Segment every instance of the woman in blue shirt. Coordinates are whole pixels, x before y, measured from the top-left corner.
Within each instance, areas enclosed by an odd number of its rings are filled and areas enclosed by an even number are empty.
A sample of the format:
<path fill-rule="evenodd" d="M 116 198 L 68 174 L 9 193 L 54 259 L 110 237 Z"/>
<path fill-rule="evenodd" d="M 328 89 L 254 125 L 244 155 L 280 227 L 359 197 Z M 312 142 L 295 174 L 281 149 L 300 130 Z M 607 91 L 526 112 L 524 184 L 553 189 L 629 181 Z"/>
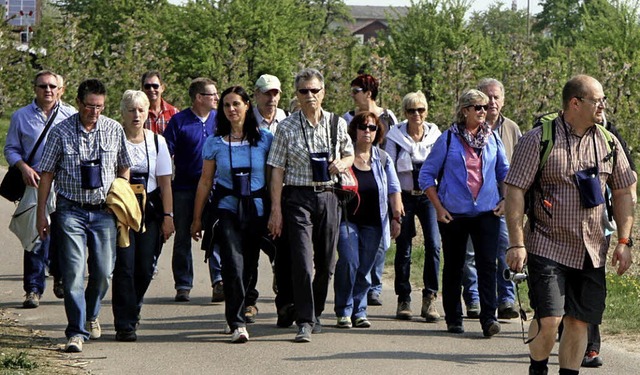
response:
<path fill-rule="evenodd" d="M 203 171 L 199 181 L 195 200 L 193 221 L 191 227 L 192 237 L 197 241 L 201 238 L 202 222 L 202 213 L 210 193 L 214 177 L 216 181 L 214 207 L 219 222 L 215 231 L 215 239 L 220 248 L 221 262 L 224 266 L 222 272 L 225 300 L 225 315 L 228 325 L 232 332 L 232 342 L 241 343 L 248 341 L 249 335 L 246 329 L 245 312 L 245 297 L 249 281 L 245 269 L 255 265 L 259 257 L 261 233 L 266 231 L 265 201 L 266 195 L 266 160 L 273 136 L 269 131 L 258 127 L 249 96 L 241 86 L 234 86 L 225 90 L 221 96 L 216 117 L 217 125 L 216 134 L 207 139 L 202 152 L 203 161 Z"/>
<path fill-rule="evenodd" d="M 486 122 L 488 97 L 479 90 L 470 89 L 461 96 L 457 105 L 454 124 L 439 137 L 422 167 L 419 177 L 419 184 L 435 207 L 442 240 L 444 258 L 443 277 L 443 303 L 448 331 L 452 333 L 463 333 L 461 295 L 461 283 L 467 242 L 470 237 L 476 251 L 475 257 L 478 277 L 481 311 L 480 318 L 484 336 L 491 337 L 501 330 L 496 318 L 496 257 L 500 222 L 499 217 L 504 214 L 504 179 L 509 169 L 503 144 L 499 137 Z"/>

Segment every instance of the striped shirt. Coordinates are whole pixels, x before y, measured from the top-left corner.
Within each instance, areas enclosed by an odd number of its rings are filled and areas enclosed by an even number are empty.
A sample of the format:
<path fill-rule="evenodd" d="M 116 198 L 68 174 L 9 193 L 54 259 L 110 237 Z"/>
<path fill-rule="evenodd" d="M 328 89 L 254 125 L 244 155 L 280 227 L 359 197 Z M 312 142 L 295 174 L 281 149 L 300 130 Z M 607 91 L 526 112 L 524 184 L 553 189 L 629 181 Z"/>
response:
<path fill-rule="evenodd" d="M 178 113 L 178 109 L 167 102 L 163 99 L 161 99 L 161 109 L 159 113 L 157 114 L 149 110 L 148 117 L 144 124 L 144 128 L 148 129 L 157 134 L 162 135 L 164 131 L 172 116 Z"/>
<path fill-rule="evenodd" d="M 542 171 L 540 181 L 544 197 L 550 204 L 551 217 L 545 214 L 538 195 L 533 203 L 536 221 L 535 230 L 531 231 L 529 225 L 525 225 L 525 243 L 528 252 L 547 258 L 571 268 L 582 269 L 587 252 L 596 268 L 605 266 L 608 247 L 601 222 L 604 204 L 591 208 L 583 208 L 574 178 L 575 172 L 596 166 L 596 151 L 599 170 L 600 187 L 603 192 L 607 183 L 615 190 L 627 187 L 636 180 L 618 140 L 612 136 L 617 151 L 615 159 L 609 156 L 605 138 L 594 125 L 581 137 L 575 135 L 567 124 L 559 117 L 555 121 L 555 141 L 547 161 Z M 533 186 L 538 165 L 542 127 L 537 127 L 524 135 L 516 145 L 510 169 L 505 180 L 507 184 L 526 190 Z"/>
<path fill-rule="evenodd" d="M 335 152 L 329 163 L 335 158 L 342 158 L 355 154 L 350 137 L 347 132 L 347 125 L 345 120 L 339 117 L 337 129 L 337 145 L 330 146 L 331 141 L 330 126 L 330 119 L 332 113 L 322 110 L 322 117 L 315 128 L 307 119 L 301 111 L 296 112 L 279 123 L 269 155 L 267 164 L 277 168 L 285 169 L 284 178 L 285 185 L 304 186 L 323 185 L 313 182 L 311 166 L 310 152 Z M 337 182 L 337 177 L 333 176 L 334 182 Z"/>
<path fill-rule="evenodd" d="M 40 166 L 42 171 L 54 173 L 56 193 L 70 200 L 85 204 L 99 204 L 105 202 L 107 193 L 116 177 L 119 167 L 129 168 L 132 163 L 127 151 L 125 134 L 121 124 L 105 116 L 100 116 L 96 125 L 91 131 L 87 132 L 79 119 L 79 114 L 74 114 L 53 128 L 45 146 Z M 101 171 L 102 187 L 90 190 L 81 188 L 81 181 L 80 162 L 101 159 Z"/>

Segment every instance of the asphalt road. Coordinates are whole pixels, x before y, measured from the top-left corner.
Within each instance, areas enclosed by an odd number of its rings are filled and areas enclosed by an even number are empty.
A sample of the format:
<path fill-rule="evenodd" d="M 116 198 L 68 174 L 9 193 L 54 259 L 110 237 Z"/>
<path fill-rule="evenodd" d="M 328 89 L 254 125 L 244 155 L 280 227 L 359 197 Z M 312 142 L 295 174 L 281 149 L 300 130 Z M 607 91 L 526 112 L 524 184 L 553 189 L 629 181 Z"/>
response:
<path fill-rule="evenodd" d="M 458 335 L 447 334 L 445 322 L 427 323 L 417 317 L 410 321 L 395 321 L 395 298 L 391 282 L 386 283 L 383 295 L 383 306 L 368 308 L 372 327 L 368 329 L 334 329 L 333 297 L 331 292 L 323 318 L 324 332 L 312 336 L 312 342 L 304 344 L 294 343 L 295 327 L 284 329 L 275 326 L 274 294 L 271 289 L 272 275 L 265 256 L 261 258 L 259 313 L 256 323 L 249 325 L 250 341 L 244 345 L 230 344 L 230 336 L 222 333 L 224 325 L 224 303 L 210 304 L 211 287 L 201 251 L 194 249 L 196 279 L 190 303 L 173 302 L 174 293 L 170 262 L 172 244 L 171 240 L 165 247 L 159 263 L 160 272 L 147 293 L 137 343 L 116 343 L 109 293 L 104 301 L 100 318 L 103 330 L 103 338 L 85 343 L 83 352 L 71 356 L 93 374 L 295 374 L 500 374 L 526 374 L 528 370 L 528 352 L 521 339 L 520 321 L 502 321 L 502 332 L 491 339 L 483 338 L 478 321 L 465 321 L 466 334 Z M 60 347 L 65 344 L 64 329 L 66 325 L 63 302 L 55 298 L 49 284 L 38 309 L 22 309 L 22 253 L 17 239 L 7 229 L 14 205 L 2 199 L 0 206 L 0 306 L 18 314 L 20 322 L 43 331 L 46 335 L 58 339 Z M 640 353 L 632 353 L 608 343 L 605 338 L 602 350 L 605 366 L 599 369 L 582 369 L 585 374 L 638 374 L 640 370 Z M 412 295 L 414 315 L 419 315 L 421 293 L 416 289 Z M 550 373 L 557 373 L 557 345 L 550 359 Z M 6 171 L 0 168 L 0 177 Z"/>

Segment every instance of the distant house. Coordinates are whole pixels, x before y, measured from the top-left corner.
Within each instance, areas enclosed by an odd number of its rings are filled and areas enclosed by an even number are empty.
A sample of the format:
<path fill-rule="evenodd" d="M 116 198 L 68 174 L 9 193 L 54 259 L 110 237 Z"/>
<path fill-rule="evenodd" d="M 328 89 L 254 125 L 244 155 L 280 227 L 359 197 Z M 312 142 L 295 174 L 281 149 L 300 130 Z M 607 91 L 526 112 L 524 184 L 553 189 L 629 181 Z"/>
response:
<path fill-rule="evenodd" d="M 359 38 L 362 43 L 368 41 L 372 38 L 378 37 L 378 33 L 388 30 L 388 24 L 387 20 L 389 17 L 393 18 L 406 16 L 409 7 L 377 6 L 349 6 L 354 22 L 346 26 L 355 37 Z"/>
<path fill-rule="evenodd" d="M 28 43 L 32 33 L 32 27 L 40 22 L 41 12 L 41 0 L 0 0 L 0 9 L 2 12 L 2 20 L 13 26 L 16 33 L 20 33 L 20 41 L 25 44 Z"/>

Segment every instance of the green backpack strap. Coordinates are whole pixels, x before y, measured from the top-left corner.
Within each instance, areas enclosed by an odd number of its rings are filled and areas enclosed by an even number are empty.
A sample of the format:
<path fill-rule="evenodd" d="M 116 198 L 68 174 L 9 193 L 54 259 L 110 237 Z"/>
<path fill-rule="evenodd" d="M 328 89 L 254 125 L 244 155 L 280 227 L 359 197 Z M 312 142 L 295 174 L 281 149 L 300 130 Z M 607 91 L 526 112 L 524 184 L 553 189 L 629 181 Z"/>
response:
<path fill-rule="evenodd" d="M 555 140 L 555 120 L 558 114 L 556 113 L 550 113 L 540 118 L 542 129 L 542 133 L 540 143 L 540 155 L 538 171 L 539 173 L 546 163 L 553 147 Z"/>
<path fill-rule="evenodd" d="M 606 127 L 600 124 L 596 124 L 597 129 L 599 130 L 601 134 L 605 137 L 607 149 L 607 156 L 605 156 L 604 161 L 608 161 L 609 159 L 613 158 L 613 162 L 615 166 L 616 161 L 617 151 L 615 142 L 613 139 L 613 135 L 610 131 L 606 129 Z"/>

